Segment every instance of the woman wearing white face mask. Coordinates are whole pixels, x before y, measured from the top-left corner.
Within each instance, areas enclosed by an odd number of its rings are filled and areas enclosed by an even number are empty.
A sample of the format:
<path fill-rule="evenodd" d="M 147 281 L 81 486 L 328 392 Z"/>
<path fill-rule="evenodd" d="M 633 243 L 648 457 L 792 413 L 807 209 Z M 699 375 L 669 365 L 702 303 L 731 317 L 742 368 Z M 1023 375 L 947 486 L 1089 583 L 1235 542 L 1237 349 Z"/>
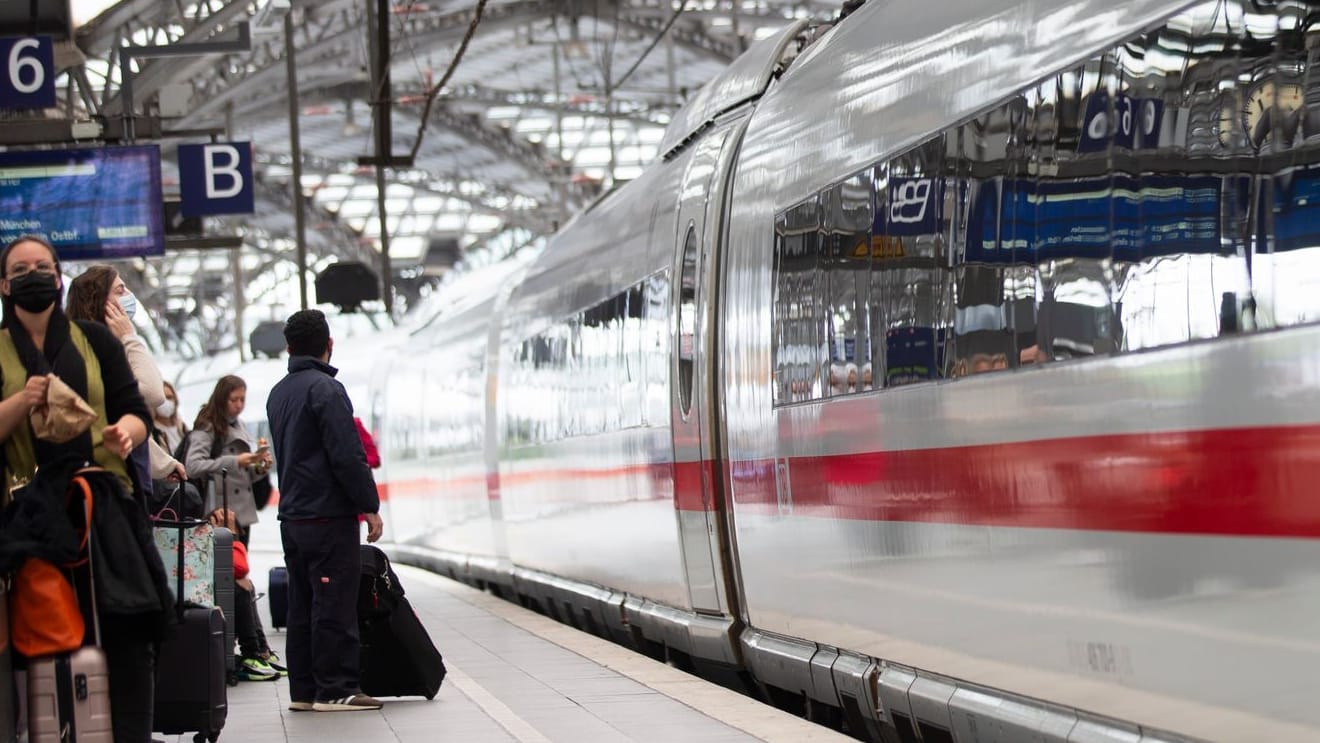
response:
<path fill-rule="evenodd" d="M 104 324 L 123 345 L 131 368 L 138 382 L 139 390 L 149 409 L 154 410 L 166 401 L 163 381 L 158 368 L 144 342 L 136 333 L 132 320 L 137 308 L 137 301 L 115 269 L 108 265 L 98 264 L 90 267 L 68 285 L 67 313 L 69 317 Z M 132 456 L 137 471 L 140 488 L 149 493 L 152 479 L 186 480 L 187 476 L 183 465 L 176 460 L 151 437 Z"/>
<path fill-rule="evenodd" d="M 154 410 L 154 422 L 155 432 L 161 439 L 162 445 L 170 452 L 175 452 L 190 430 L 179 413 L 177 392 L 169 382 L 163 382 L 165 401 Z"/>

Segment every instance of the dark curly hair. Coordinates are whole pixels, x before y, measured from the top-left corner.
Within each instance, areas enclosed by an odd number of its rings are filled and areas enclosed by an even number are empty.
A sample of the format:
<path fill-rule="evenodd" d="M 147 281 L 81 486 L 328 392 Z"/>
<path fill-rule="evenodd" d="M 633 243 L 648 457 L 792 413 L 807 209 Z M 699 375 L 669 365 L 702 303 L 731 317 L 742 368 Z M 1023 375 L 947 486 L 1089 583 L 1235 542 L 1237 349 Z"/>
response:
<path fill-rule="evenodd" d="M 112 287 L 119 274 L 113 267 L 103 264 L 97 264 L 90 267 L 69 283 L 66 307 L 66 313 L 71 319 L 90 321 L 105 324 L 105 308 Z"/>
<path fill-rule="evenodd" d="M 310 309 L 297 311 L 287 319 L 283 332 L 291 355 L 319 357 L 326 352 L 330 336 L 329 328 L 325 316 L 320 310 Z"/>

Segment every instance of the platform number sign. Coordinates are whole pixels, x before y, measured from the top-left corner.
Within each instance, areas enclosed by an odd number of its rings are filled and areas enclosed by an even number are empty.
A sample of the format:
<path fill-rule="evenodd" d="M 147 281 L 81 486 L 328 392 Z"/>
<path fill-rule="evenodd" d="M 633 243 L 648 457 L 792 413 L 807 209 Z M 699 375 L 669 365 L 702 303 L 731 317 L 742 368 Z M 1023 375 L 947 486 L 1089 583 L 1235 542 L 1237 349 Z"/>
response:
<path fill-rule="evenodd" d="M 228 214 L 250 214 L 254 212 L 254 195 L 252 171 L 252 151 L 250 142 L 215 142 L 204 145 L 179 145 L 178 152 L 181 197 L 180 210 L 185 217 Z"/>
<path fill-rule="evenodd" d="M 33 37 L 10 37 L 0 38 L 0 62 L 3 66 L 3 72 L 0 76 L 0 109 L 25 109 L 48 108 L 56 105 L 56 95 L 52 38 L 46 36 Z"/>

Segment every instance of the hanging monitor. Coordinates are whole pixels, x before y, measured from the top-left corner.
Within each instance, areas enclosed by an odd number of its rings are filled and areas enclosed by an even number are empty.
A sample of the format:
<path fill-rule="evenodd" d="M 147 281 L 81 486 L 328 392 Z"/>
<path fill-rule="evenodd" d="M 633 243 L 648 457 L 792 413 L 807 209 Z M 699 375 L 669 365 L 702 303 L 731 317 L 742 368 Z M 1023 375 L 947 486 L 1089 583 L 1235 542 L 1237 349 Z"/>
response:
<path fill-rule="evenodd" d="M 31 0 L 6 0 L 0 3 L 0 36 L 24 36 L 43 35 L 52 37 L 56 42 L 71 38 L 72 18 L 69 0 L 36 0 L 34 16 L 33 9 L 34 5 Z"/>
<path fill-rule="evenodd" d="M 108 260 L 127 257 L 161 255 L 165 251 L 159 150 L 155 145 L 81 150 L 60 150 L 0 153 L 0 241 L 6 243 L 23 234 L 36 234 L 50 240 L 63 260 Z"/>

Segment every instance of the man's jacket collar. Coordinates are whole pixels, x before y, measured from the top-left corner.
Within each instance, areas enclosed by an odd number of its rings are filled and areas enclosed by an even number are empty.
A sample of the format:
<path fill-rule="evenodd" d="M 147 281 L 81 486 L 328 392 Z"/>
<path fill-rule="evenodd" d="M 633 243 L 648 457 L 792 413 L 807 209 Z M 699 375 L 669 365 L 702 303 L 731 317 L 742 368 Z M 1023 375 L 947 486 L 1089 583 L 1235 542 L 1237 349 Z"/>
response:
<path fill-rule="evenodd" d="M 317 358 L 308 356 L 291 356 L 288 363 L 288 371 L 291 373 L 309 369 L 318 370 L 333 377 L 337 375 L 338 369 L 328 364 L 321 361 Z"/>

